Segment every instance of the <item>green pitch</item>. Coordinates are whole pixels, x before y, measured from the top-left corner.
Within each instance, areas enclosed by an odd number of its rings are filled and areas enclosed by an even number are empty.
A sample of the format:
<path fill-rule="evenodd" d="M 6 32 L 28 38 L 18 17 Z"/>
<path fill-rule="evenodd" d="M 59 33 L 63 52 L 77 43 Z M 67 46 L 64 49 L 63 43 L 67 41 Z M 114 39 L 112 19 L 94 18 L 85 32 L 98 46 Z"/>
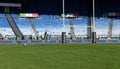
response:
<path fill-rule="evenodd" d="M 11 45 L 5 44 L 6 45 L 2 44 L 0 46 L 0 69 L 120 69 L 120 44 L 118 43 L 113 43 L 107 44 L 101 43 L 103 44 L 68 44 L 64 45 L 60 44 L 35 44 L 27 45 L 25 48 L 23 44 L 9 44 Z"/>

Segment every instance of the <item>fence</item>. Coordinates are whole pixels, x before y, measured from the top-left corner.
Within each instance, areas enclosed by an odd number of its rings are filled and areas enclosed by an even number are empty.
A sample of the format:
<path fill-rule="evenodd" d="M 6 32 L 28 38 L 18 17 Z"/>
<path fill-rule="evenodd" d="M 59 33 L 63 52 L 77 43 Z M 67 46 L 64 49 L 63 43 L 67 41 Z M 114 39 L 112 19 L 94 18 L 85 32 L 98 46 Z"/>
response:
<path fill-rule="evenodd" d="M 58 43 L 58 44 L 62 42 L 61 40 L 0 40 L 0 44 L 25 44 L 23 43 L 32 44 L 40 44 L 45 43 L 43 44 L 47 43 L 51 44 L 52 43 Z M 69 39 L 66 39 L 66 43 L 92 43 L 92 40 L 90 39 L 78 39 L 73 41 Z M 119 43 L 120 41 L 119 39 L 109 39 L 111 40 L 103 39 L 97 39 L 96 42 L 99 43 Z"/>

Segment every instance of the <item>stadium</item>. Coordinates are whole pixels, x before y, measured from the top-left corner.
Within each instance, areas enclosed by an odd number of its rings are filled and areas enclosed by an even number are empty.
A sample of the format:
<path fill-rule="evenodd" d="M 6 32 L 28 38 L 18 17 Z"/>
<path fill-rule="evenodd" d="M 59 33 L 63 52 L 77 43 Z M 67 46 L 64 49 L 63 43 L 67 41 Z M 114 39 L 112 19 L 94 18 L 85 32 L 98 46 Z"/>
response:
<path fill-rule="evenodd" d="M 119 40 L 120 36 L 119 26 L 119 1 L 114 1 L 116 2 L 111 1 L 108 3 L 107 4 L 107 0 L 100 0 L 96 1 L 90 0 L 74 0 L 76 1 L 70 0 L 61 0 L 55 1 L 53 0 L 51 4 L 50 2 L 52 1 L 43 1 L 35 0 L 37 1 L 29 0 L 30 1 L 22 0 L 13 1 L 9 0 L 2 0 L 1 3 L 0 8 L 1 6 L 0 13 L 1 33 L 0 31 L 1 36 L 0 37 L 3 43 L 4 43 L 4 39 L 7 44 L 8 43 L 11 42 L 12 44 L 11 40 L 17 40 L 21 42 L 31 42 L 38 43 L 45 42 L 44 40 L 46 40 L 46 42 L 54 43 L 58 43 L 62 42 L 62 40 L 69 43 L 73 42 L 74 43 L 81 42 L 81 43 L 85 42 L 89 43 L 94 41 L 95 42 L 120 42 Z M 116 4 L 115 6 L 111 6 L 111 4 Z M 7 39 L 8 41 L 7 43 L 6 41 Z M 64 39 L 61 38 L 63 37 Z M 63 36 L 62 34 L 63 32 Z"/>
<path fill-rule="evenodd" d="M 15 68 L 22 69 L 120 69 L 119 49 L 120 49 L 119 45 L 120 45 L 120 12 L 120 1 L 118 0 L 0 0 L 0 57 L 0 69 L 17 69 Z"/>

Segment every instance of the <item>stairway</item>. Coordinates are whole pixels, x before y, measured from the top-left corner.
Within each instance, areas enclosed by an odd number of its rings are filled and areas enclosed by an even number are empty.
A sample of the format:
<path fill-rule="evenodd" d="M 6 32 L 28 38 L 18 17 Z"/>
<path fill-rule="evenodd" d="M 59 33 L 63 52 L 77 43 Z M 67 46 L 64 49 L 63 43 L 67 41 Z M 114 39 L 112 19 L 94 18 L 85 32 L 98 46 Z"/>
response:
<path fill-rule="evenodd" d="M 69 21 L 70 27 L 70 31 L 72 39 L 72 40 L 76 40 L 76 38 L 73 25 L 72 20 L 70 17 Z"/>
<path fill-rule="evenodd" d="M 108 36 L 106 37 L 111 38 L 112 34 L 113 23 L 113 19 L 111 17 L 110 21 L 109 26 Z"/>
<path fill-rule="evenodd" d="M 32 18 L 29 19 L 29 20 L 32 28 L 35 34 L 36 39 L 38 37 L 38 33 L 32 20 Z"/>
<path fill-rule="evenodd" d="M 7 14 L 5 14 L 9 24 L 10 24 L 11 27 L 17 38 L 19 40 L 23 39 L 24 36 L 23 35 L 16 24 L 12 17 L 8 12 Z"/>

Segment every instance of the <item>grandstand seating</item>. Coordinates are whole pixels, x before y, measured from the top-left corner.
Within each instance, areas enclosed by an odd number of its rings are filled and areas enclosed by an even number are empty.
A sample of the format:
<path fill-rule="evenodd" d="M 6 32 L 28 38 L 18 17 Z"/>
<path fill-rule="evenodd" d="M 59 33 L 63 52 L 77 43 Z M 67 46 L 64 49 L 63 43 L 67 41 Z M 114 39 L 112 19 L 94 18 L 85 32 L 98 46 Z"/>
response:
<path fill-rule="evenodd" d="M 120 20 L 118 19 L 114 19 L 113 22 L 113 28 L 112 33 L 113 37 L 114 35 L 119 36 L 120 34 Z"/>
<path fill-rule="evenodd" d="M 29 22 L 29 19 L 27 18 L 19 18 L 13 17 L 14 20 L 16 24 L 19 28 L 23 34 L 24 35 L 34 35 L 34 33 L 31 26 Z"/>
<path fill-rule="evenodd" d="M 61 35 L 62 30 L 61 32 L 62 28 L 62 20 L 56 16 L 48 15 L 41 15 L 41 18 L 33 18 L 33 22 L 35 25 L 35 26 L 37 29 L 40 35 L 42 35 L 46 32 L 50 35 Z"/>
<path fill-rule="evenodd" d="M 87 36 L 87 30 L 88 18 L 83 18 L 85 17 L 81 18 L 74 18 L 73 20 L 73 24 L 76 36 L 77 35 L 82 35 Z"/>
<path fill-rule="evenodd" d="M 58 17 L 60 16 L 54 15 L 42 15 L 38 18 L 34 18 L 32 19 L 34 24 L 36 28 L 39 33 L 39 35 L 42 35 L 46 32 L 51 35 L 61 35 L 62 30 L 63 31 L 67 31 L 65 32 L 70 33 L 70 30 L 69 19 L 65 18 L 65 27 L 63 30 L 63 22 L 62 18 Z M 19 17 L 15 14 L 11 14 L 15 21 L 17 25 L 20 29 L 23 34 L 26 35 L 34 35 L 34 34 L 31 27 L 29 23 L 29 19 L 27 18 L 17 18 Z M 73 18 L 72 20 L 75 32 L 76 35 L 87 35 L 87 18 Z"/>
<path fill-rule="evenodd" d="M 94 27 L 95 25 L 94 29 L 95 27 L 95 31 L 97 35 L 98 36 L 107 36 L 108 35 L 109 27 L 109 23 L 110 19 L 106 18 L 95 18 Z"/>
<path fill-rule="evenodd" d="M 43 35 L 44 32 L 48 32 L 48 34 L 53 35 L 61 35 L 61 32 L 64 31 L 67 33 L 70 33 L 70 28 L 69 19 L 65 18 L 65 27 L 63 31 L 63 22 L 62 18 L 57 17 L 59 16 L 51 15 L 41 15 L 41 18 L 35 18 L 34 17 L 33 22 L 38 30 L 39 34 L 42 33 Z M 72 18 L 74 28 L 75 30 L 75 34 L 78 35 L 87 35 L 87 18 L 74 18 L 73 20 Z"/>
<path fill-rule="evenodd" d="M 74 29 L 75 35 L 83 35 L 87 36 L 87 22 L 88 24 L 87 18 L 73 18 L 72 21 Z M 69 19 L 66 18 L 65 21 L 66 32 L 69 33 L 70 32 L 70 28 Z"/>
<path fill-rule="evenodd" d="M 15 36 L 15 35 L 10 26 L 8 23 L 7 19 L 5 17 L 1 17 L 0 20 L 0 33 L 1 33 L 3 37 L 10 36 Z M 3 16 L 5 15 L 3 14 L 1 14 L 0 16 L 4 15 Z"/>
<path fill-rule="evenodd" d="M 32 18 L 32 20 L 39 34 L 39 35 L 43 35 L 46 31 L 49 35 L 61 35 L 61 32 L 64 31 L 67 33 L 67 36 L 69 32 L 70 34 L 70 29 L 69 18 L 65 18 L 65 28 L 63 28 L 63 22 L 62 18 L 61 18 L 57 15 L 42 15 L 38 18 Z M 11 14 L 15 22 L 23 34 L 24 35 L 34 35 L 34 33 L 31 26 L 29 22 L 29 19 L 27 18 L 19 18 L 17 14 Z M 94 26 L 97 36 L 106 36 L 108 35 L 109 27 L 109 23 L 110 19 L 108 18 L 95 18 Z M 87 36 L 87 29 L 88 19 L 87 17 L 83 17 L 81 18 L 73 18 L 72 21 L 75 33 L 75 35 Z M 12 35 L 16 36 L 15 35 L 12 30 L 9 24 L 8 23 L 7 18 L 6 20 L 5 14 L 0 14 L 0 33 L 5 37 L 7 35 Z M 119 27 L 120 25 L 119 25 L 120 20 L 119 19 L 115 19 L 114 18 L 113 23 L 112 35 L 116 35 L 116 36 L 120 34 L 120 29 L 119 31 L 120 27 Z"/>

